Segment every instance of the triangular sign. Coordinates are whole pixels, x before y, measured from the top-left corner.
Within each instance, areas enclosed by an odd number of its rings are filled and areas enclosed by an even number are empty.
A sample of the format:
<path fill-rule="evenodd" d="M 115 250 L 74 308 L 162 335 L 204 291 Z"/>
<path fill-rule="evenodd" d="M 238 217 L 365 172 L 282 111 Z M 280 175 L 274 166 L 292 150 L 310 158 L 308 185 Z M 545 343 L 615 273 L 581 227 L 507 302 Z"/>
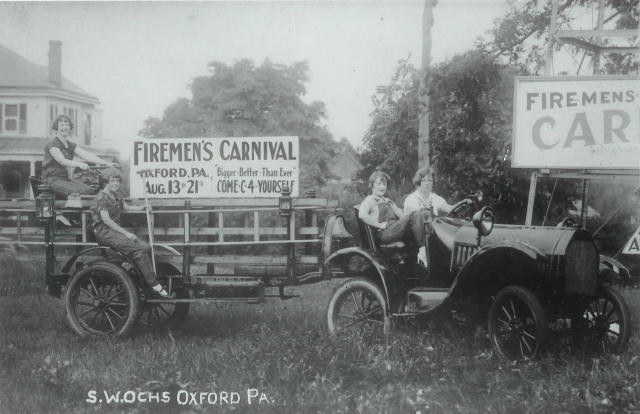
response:
<path fill-rule="evenodd" d="M 634 233 L 627 243 L 626 244 L 622 252 L 622 254 L 640 254 L 640 226 Z"/>

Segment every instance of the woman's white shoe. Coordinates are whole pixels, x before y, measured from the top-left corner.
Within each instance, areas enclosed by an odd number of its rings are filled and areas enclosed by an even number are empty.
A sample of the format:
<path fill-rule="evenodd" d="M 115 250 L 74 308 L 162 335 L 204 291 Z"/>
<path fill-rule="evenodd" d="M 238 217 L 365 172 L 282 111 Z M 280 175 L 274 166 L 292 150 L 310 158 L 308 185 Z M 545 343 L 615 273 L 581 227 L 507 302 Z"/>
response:
<path fill-rule="evenodd" d="M 153 286 L 152 285 L 152 289 L 162 297 L 165 298 L 169 298 L 170 296 L 170 294 L 163 288 L 161 284 L 160 285 L 159 283 Z"/>

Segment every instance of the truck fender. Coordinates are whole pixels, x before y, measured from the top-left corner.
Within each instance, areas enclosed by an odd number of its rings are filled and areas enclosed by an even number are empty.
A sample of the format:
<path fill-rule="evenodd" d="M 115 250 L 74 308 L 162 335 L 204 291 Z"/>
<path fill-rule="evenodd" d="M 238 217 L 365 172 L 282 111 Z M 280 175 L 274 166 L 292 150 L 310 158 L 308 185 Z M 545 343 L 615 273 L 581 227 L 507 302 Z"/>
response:
<path fill-rule="evenodd" d="M 168 245 L 164 244 L 155 244 L 154 242 L 154 248 L 157 248 L 156 252 L 154 253 L 159 254 L 160 250 L 164 250 L 170 253 L 171 255 L 176 256 L 182 256 L 182 254 L 174 248 Z"/>
<path fill-rule="evenodd" d="M 68 273 L 71 268 L 80 256 L 95 250 L 100 250 L 104 252 L 110 250 L 112 254 L 115 254 L 119 256 L 125 261 L 129 261 L 127 257 L 113 249 L 109 247 L 105 246 L 95 246 L 80 251 L 76 253 L 67 260 L 61 270 L 63 274 L 64 273 Z"/>

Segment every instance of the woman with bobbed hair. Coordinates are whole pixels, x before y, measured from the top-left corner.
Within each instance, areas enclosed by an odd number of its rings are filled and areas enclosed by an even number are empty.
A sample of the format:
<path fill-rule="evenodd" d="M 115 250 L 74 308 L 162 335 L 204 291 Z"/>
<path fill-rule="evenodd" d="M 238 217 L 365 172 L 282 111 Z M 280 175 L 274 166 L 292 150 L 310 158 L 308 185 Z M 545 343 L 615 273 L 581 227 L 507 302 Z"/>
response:
<path fill-rule="evenodd" d="M 129 206 L 120 196 L 120 188 L 122 181 L 122 175 L 116 169 L 107 169 L 100 177 L 101 187 L 104 183 L 103 189 L 96 196 L 91 206 L 92 218 L 92 227 L 98 244 L 108 246 L 123 254 L 135 262 L 140 270 L 145 281 L 154 292 L 162 297 L 170 297 L 168 293 L 157 280 L 157 276 L 153 268 L 150 245 L 120 226 L 120 218 L 122 211 L 142 211 L 145 206 Z"/>
<path fill-rule="evenodd" d="M 458 205 L 462 203 L 470 203 L 471 201 L 466 199 L 454 205 L 449 205 L 445 199 L 432 191 L 433 183 L 433 169 L 424 167 L 417 170 L 412 180 L 416 190 L 410 194 L 405 198 L 404 205 L 404 213 L 407 214 L 417 210 L 426 209 L 433 209 L 433 216 L 438 216 L 440 213 L 447 214 L 453 210 Z"/>
<path fill-rule="evenodd" d="M 46 145 L 44 150 L 43 169 L 43 179 L 51 186 L 53 191 L 59 199 L 66 199 L 70 193 L 77 193 L 82 195 L 95 194 L 95 191 L 89 186 L 70 177 L 69 169 L 78 168 L 85 170 L 89 169 L 87 162 L 108 166 L 113 164 L 104 160 L 97 156 L 81 148 L 70 139 L 70 134 L 74 127 L 72 120 L 66 115 L 60 115 L 54 121 L 52 125 L 53 134 L 52 138 Z"/>
<path fill-rule="evenodd" d="M 359 218 L 367 224 L 377 229 L 375 236 L 380 243 L 386 244 L 398 241 L 405 241 L 410 240 L 419 246 L 417 258 L 419 264 L 426 268 L 427 262 L 425 244 L 425 233 L 424 224 L 431 213 L 427 210 L 418 210 L 406 213 L 401 209 L 390 199 L 385 196 L 390 179 L 389 175 L 381 171 L 376 171 L 369 177 L 369 185 L 372 192 L 362 202 L 359 208 Z"/>

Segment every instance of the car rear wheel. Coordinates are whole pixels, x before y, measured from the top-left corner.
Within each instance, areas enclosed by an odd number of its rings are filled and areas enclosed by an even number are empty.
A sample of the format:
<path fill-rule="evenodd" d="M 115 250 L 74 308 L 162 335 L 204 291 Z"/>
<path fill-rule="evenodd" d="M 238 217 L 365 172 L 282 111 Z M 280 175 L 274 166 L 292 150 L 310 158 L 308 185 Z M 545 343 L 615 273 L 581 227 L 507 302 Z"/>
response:
<path fill-rule="evenodd" d="M 546 337 L 546 322 L 544 309 L 535 295 L 528 289 L 518 286 L 509 286 L 499 291 L 490 308 L 488 326 L 490 338 L 497 352 L 503 357 L 510 360 L 521 359 L 529 359 L 535 357 L 540 350 Z"/>
<path fill-rule="evenodd" d="M 333 336 L 346 336 L 379 337 L 386 336 L 390 330 L 390 317 L 386 299 L 378 286 L 366 279 L 348 279 L 335 288 L 327 309 L 327 324 L 329 333 Z"/>
<path fill-rule="evenodd" d="M 595 351 L 618 353 L 625 349 L 629 341 L 631 333 L 631 316 L 627 305 L 620 293 L 616 289 L 609 287 L 603 287 L 597 296 L 592 299 L 572 322 L 572 329 L 575 335 L 579 337 L 588 348 Z"/>

